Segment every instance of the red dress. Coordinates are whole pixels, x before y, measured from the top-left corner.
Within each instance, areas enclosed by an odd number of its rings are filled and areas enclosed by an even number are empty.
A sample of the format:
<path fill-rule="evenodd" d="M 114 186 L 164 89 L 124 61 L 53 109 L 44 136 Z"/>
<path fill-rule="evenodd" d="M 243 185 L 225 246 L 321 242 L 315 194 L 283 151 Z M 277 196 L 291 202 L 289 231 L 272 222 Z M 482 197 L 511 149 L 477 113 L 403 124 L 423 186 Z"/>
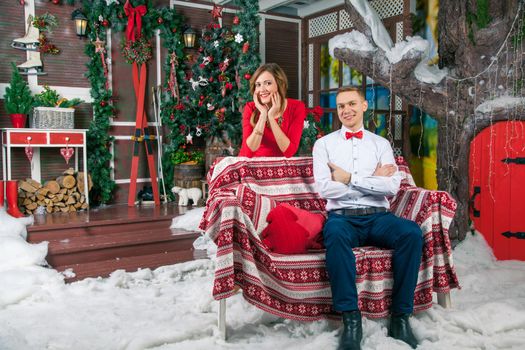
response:
<path fill-rule="evenodd" d="M 279 148 L 270 127 L 266 125 L 259 148 L 255 151 L 251 151 L 247 145 L 246 141 L 253 131 L 253 127 L 250 122 L 250 118 L 253 112 L 256 108 L 254 102 L 248 102 L 245 107 L 243 113 L 243 137 L 242 146 L 240 150 L 239 156 L 244 157 L 291 157 L 297 152 L 299 145 L 304 125 L 304 121 L 306 116 L 306 108 L 303 102 L 298 100 L 287 98 L 287 106 L 283 114 L 281 128 L 291 142 L 288 147 L 283 153 Z"/>

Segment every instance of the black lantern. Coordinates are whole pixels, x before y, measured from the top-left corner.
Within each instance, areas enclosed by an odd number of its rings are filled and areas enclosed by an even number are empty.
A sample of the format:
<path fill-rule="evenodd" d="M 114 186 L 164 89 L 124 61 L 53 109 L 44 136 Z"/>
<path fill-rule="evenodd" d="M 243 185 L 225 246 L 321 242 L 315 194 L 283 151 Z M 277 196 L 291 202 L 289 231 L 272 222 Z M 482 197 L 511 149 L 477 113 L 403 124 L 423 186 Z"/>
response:
<path fill-rule="evenodd" d="M 193 48 L 195 44 L 196 36 L 196 32 L 190 27 L 188 27 L 184 32 L 183 34 L 185 46 L 187 48 Z"/>
<path fill-rule="evenodd" d="M 75 27 L 76 33 L 79 38 L 86 36 L 87 22 L 88 22 L 87 18 L 84 14 L 80 9 L 75 9 L 72 14 L 72 18 L 75 22 Z"/>

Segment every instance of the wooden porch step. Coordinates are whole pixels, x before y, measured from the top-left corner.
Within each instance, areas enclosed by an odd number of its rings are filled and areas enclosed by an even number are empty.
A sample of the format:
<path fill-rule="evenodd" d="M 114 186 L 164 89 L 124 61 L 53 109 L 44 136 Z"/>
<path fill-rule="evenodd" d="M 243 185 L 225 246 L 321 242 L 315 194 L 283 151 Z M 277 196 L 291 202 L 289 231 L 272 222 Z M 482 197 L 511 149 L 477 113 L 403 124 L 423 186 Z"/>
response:
<path fill-rule="evenodd" d="M 59 271 L 63 271 L 69 268 L 73 269 L 75 277 L 66 278 L 66 282 L 72 282 L 89 277 L 108 277 L 114 270 L 122 269 L 128 272 L 138 271 L 137 267 L 154 269 L 161 266 L 169 265 L 189 261 L 194 259 L 194 252 L 189 249 L 178 251 L 144 255 L 98 261 L 89 263 L 58 266 L 55 268 Z"/>
<path fill-rule="evenodd" d="M 144 230 L 141 232 L 120 232 L 103 235 L 97 235 L 74 237 L 58 241 L 50 241 L 48 248 L 48 261 L 52 266 L 56 266 L 85 263 L 137 255 L 160 253 L 185 249 L 191 249 L 193 241 L 199 236 L 199 233 L 164 228 L 162 229 L 156 229 Z"/>
<path fill-rule="evenodd" d="M 146 230 L 152 230 L 165 228 L 171 226 L 172 217 L 164 218 L 138 218 L 126 220 L 101 221 L 82 223 L 72 223 L 68 225 L 62 224 L 57 225 L 33 226 L 28 229 L 29 237 L 29 241 L 33 243 L 44 241 L 64 240 L 64 230 L 67 230 L 67 238 L 80 237 L 82 236 L 91 237 L 95 235 L 106 235 L 124 231 L 129 232 L 140 232 Z"/>
<path fill-rule="evenodd" d="M 173 202 L 157 206 L 139 206 L 115 205 L 79 212 L 35 216 L 35 224 L 28 229 L 28 241 L 34 243 L 49 241 L 47 262 L 59 271 L 72 267 L 76 275 L 71 281 L 88 277 L 107 276 L 116 269 L 124 269 L 132 272 L 140 268 L 155 268 L 159 266 L 190 260 L 201 257 L 194 254 L 193 243 L 200 233 L 169 228 L 173 218 L 182 214 L 191 208 L 181 208 Z"/>

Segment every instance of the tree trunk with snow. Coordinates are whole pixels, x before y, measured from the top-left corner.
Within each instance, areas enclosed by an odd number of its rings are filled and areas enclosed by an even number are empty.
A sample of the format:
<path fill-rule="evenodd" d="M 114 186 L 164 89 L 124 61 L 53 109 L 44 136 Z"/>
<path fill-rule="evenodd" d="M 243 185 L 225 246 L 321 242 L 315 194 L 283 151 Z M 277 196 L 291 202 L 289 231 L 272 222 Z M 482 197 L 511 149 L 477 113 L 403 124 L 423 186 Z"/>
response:
<path fill-rule="evenodd" d="M 334 39 L 334 56 L 388 88 L 397 95 L 438 119 L 438 187 L 451 193 L 458 203 L 458 209 L 450 233 L 451 238 L 463 240 L 469 228 L 468 201 L 469 196 L 468 175 L 470 141 L 479 131 L 497 121 L 506 120 L 525 120 L 524 77 L 524 63 L 525 27 L 524 20 L 525 4 L 523 0 L 440 0 L 439 20 L 439 68 L 428 64 L 423 40 L 413 38 L 393 46 L 388 37 L 386 41 L 384 28 L 377 16 L 373 14 L 366 0 L 346 0 L 346 6 L 355 29 L 367 38 L 372 47 L 359 50 L 339 47 Z"/>

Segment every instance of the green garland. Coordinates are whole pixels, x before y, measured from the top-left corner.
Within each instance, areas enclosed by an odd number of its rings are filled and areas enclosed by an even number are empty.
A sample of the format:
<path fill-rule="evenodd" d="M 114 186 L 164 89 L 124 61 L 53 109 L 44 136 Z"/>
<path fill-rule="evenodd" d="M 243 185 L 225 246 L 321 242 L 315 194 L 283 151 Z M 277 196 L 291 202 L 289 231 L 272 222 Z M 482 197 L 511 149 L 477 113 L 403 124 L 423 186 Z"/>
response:
<path fill-rule="evenodd" d="M 106 89 L 106 79 L 100 55 L 96 50 L 93 42 L 98 39 L 107 42 L 106 29 L 110 28 L 114 31 L 123 31 L 128 23 L 122 4 L 114 2 L 108 5 L 105 0 L 83 0 L 84 11 L 87 15 L 89 28 L 88 35 L 89 42 L 85 45 L 85 54 L 92 59 L 87 63 L 88 71 L 86 75 L 91 84 L 91 95 L 93 99 L 93 108 L 94 118 L 91 124 L 87 135 L 88 151 L 88 165 L 93 181 L 93 188 L 90 194 L 92 203 L 97 204 L 105 204 L 111 201 L 116 184 L 111 178 L 111 169 L 109 165 L 112 158 L 110 151 L 110 145 L 115 139 L 109 135 L 110 119 L 114 114 L 116 108 L 111 89 Z M 145 38 L 152 38 L 155 30 L 159 30 L 164 45 L 170 54 L 175 53 L 178 57 L 182 57 L 182 41 L 180 30 L 182 23 L 182 16 L 176 13 L 175 9 L 164 8 L 160 9 L 153 8 L 151 0 L 139 1 L 131 1 L 133 7 L 143 4 L 147 6 L 147 12 L 142 18 L 142 33 Z M 168 137 L 171 141 L 174 128 L 174 124 L 169 122 L 163 112 L 162 119 L 167 126 L 171 133 Z M 164 94 L 163 107 L 174 104 L 174 101 Z M 177 75 L 179 79 L 182 73 L 178 70 Z M 167 177 L 172 176 L 171 172 L 165 173 Z M 167 146 L 167 152 L 171 152 L 171 147 Z M 162 162 L 166 164 L 170 162 Z"/>
<path fill-rule="evenodd" d="M 248 102 L 252 100 L 249 84 L 249 79 L 242 79 L 246 75 L 252 75 L 260 64 L 260 58 L 258 44 L 259 34 L 257 30 L 259 26 L 260 18 L 259 13 L 259 1 L 249 0 L 235 0 L 234 4 L 240 8 L 236 15 L 238 19 L 238 25 L 233 25 L 232 30 L 234 34 L 241 34 L 248 45 L 247 50 L 245 45 L 238 45 L 234 54 L 238 58 L 236 62 L 236 69 L 240 78 L 241 86 L 238 87 L 237 94 L 237 98 L 240 106 L 244 106 Z"/>

